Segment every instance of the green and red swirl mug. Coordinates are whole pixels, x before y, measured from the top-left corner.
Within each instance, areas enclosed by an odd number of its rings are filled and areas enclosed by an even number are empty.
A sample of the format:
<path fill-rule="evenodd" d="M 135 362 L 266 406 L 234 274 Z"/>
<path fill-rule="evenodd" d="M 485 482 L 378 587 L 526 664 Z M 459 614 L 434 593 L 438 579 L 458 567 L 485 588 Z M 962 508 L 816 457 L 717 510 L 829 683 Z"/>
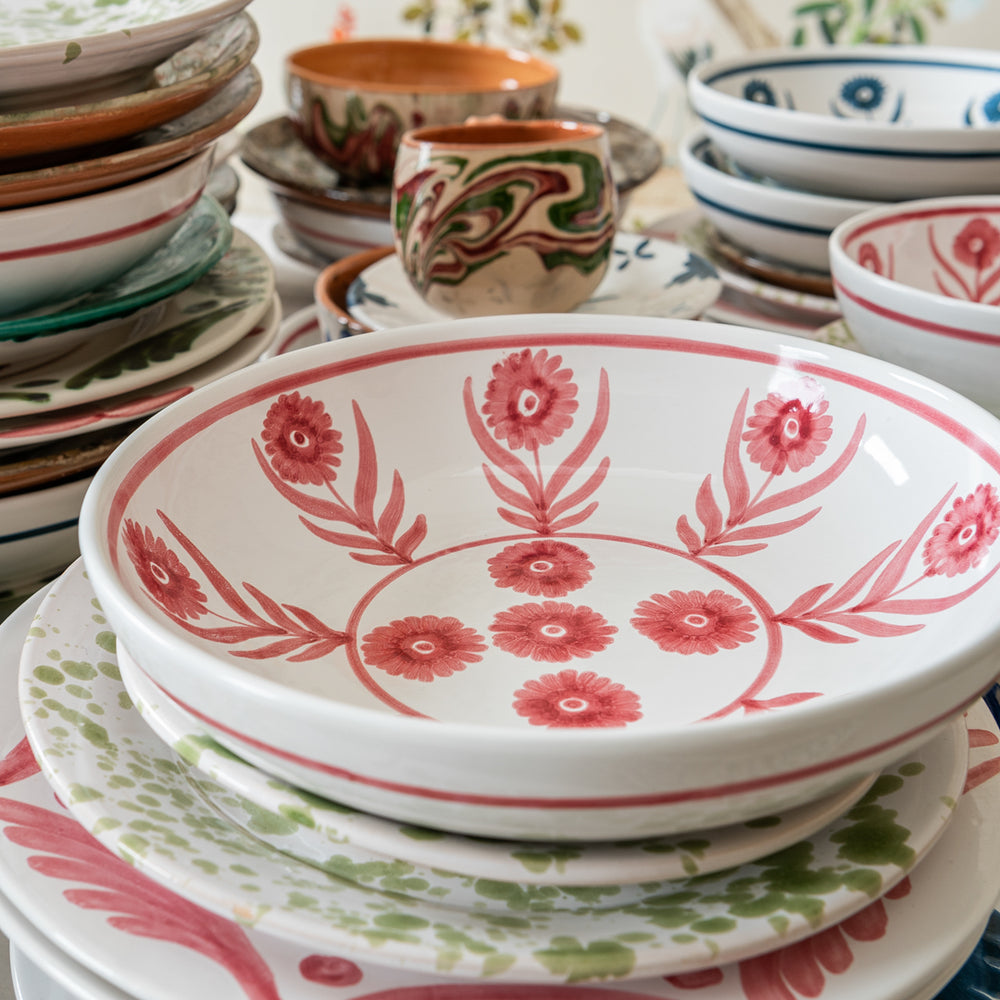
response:
<path fill-rule="evenodd" d="M 569 311 L 592 296 L 607 270 L 615 230 L 616 190 L 611 176 L 609 146 L 601 126 L 560 120 L 486 121 L 415 129 L 403 135 L 396 161 L 391 208 L 395 245 L 408 278 L 427 303 L 451 316 Z"/>

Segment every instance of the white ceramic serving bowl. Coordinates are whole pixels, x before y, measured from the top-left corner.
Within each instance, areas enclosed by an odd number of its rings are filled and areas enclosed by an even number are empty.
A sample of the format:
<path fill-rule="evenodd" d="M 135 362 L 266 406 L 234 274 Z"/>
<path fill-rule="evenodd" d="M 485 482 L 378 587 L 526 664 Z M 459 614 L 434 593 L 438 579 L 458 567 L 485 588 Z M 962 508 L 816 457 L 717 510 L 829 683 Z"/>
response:
<path fill-rule="evenodd" d="M 22 592 L 56 576 L 79 556 L 77 525 L 81 503 L 94 476 L 87 475 L 69 481 L 0 497 L 0 592 Z"/>
<path fill-rule="evenodd" d="M 830 242 L 831 263 L 836 296 L 851 332 L 868 353 L 934 378 L 1000 415 L 1000 197 L 969 197 L 919 200 L 875 209 L 847 220 L 833 232 Z"/>
<path fill-rule="evenodd" d="M 895 200 L 994 191 L 1000 166 L 1000 58 L 999 52 L 922 46 L 863 46 L 765 51 L 703 63 L 688 78 L 688 96 L 712 141 L 743 167 L 792 186 L 817 192 L 874 200 Z"/>
<path fill-rule="evenodd" d="M 148 675 L 232 751 L 293 783 L 367 811 L 454 831 L 539 839 L 619 839 L 737 822 L 816 798 L 898 759 L 933 735 L 992 683 L 998 668 L 1000 422 L 956 393 L 867 356 L 762 331 L 689 321 L 607 316 L 546 315 L 431 324 L 331 342 L 275 358 L 194 393 L 144 424 L 105 462 L 83 504 L 80 545 L 94 590 L 120 642 Z"/>
<path fill-rule="evenodd" d="M 682 173 L 689 189 L 716 230 L 737 246 L 783 264 L 823 272 L 829 272 L 829 235 L 839 222 L 881 203 L 812 193 L 780 185 L 759 175 L 743 172 L 701 132 L 693 132 L 684 140 L 679 156 Z"/>
<path fill-rule="evenodd" d="M 46 204 L 0 211 L 0 316 L 10 316 L 57 305 L 114 280 L 167 242 L 195 206 L 206 183 L 211 166 L 212 150 L 204 150 L 174 167 L 138 181 L 98 193 Z"/>

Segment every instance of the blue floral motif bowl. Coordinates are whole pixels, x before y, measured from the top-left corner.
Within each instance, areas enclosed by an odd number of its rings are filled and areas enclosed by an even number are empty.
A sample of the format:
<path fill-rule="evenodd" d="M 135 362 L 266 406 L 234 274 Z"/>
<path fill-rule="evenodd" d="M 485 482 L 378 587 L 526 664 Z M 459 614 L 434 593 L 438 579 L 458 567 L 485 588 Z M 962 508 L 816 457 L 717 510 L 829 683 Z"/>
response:
<path fill-rule="evenodd" d="M 1000 421 L 955 393 L 870 357 L 767 332 L 682 320 L 596 315 L 536 315 L 433 323 L 326 343 L 265 362 L 192 394 L 144 424 L 106 461 L 85 499 L 79 532 L 86 568 L 111 627 L 135 663 L 221 743 L 268 772 L 366 811 L 457 832 L 536 839 L 620 839 L 740 822 L 816 798 L 900 759 L 935 734 L 993 683 L 1000 646 Z"/>
<path fill-rule="evenodd" d="M 697 67 L 688 78 L 689 97 L 712 141 L 742 166 L 791 186 L 819 193 L 874 200 L 893 200 L 994 192 L 1000 165 L 1000 53 L 929 46 L 836 46 L 818 51 L 776 50 L 709 62 Z"/>

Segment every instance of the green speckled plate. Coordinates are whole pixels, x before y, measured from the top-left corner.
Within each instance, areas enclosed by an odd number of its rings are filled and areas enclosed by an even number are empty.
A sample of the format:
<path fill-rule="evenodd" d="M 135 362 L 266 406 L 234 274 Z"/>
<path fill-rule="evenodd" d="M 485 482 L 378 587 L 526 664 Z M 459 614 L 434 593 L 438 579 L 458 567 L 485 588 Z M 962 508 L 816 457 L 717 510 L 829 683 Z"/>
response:
<path fill-rule="evenodd" d="M 227 794 L 212 796 L 212 804 L 227 817 L 283 852 L 317 866 L 338 871 L 353 865 L 361 871 L 390 871 L 401 864 L 426 884 L 412 894 L 484 909 L 505 908 L 512 899 L 561 905 L 590 893 L 600 905 L 617 905 L 652 894 L 654 882 L 663 883 L 659 891 L 667 891 L 666 880 L 719 871 L 775 852 L 818 831 L 850 809 L 875 781 L 875 774 L 834 794 L 779 815 L 689 835 L 655 837 L 618 843 L 535 843 L 474 838 L 400 824 L 307 794 L 238 758 L 203 733 L 200 725 L 151 681 L 119 645 L 118 662 L 124 685 L 153 731 L 199 771 L 227 789 Z M 609 894 L 597 888 L 613 882 L 618 890 Z"/>
<path fill-rule="evenodd" d="M 511 905 L 508 913 L 477 913 L 407 896 L 407 871 L 393 871 L 391 883 L 357 884 L 287 858 L 221 817 L 193 790 L 188 766 L 151 733 L 128 697 L 117 670 L 115 643 L 79 562 L 48 592 L 22 651 L 19 696 L 29 741 L 54 791 L 86 829 L 153 879 L 206 908 L 298 944 L 412 969 L 466 977 L 500 976 L 539 983 L 674 974 L 765 952 L 809 935 L 861 909 L 903 877 L 945 830 L 963 786 L 968 759 L 964 719 L 956 721 L 944 734 L 881 775 L 867 795 L 841 819 L 813 837 L 739 869 L 678 881 L 629 906 L 596 908 L 589 898 L 561 908 Z M 206 786 L 210 795 L 226 793 Z"/>
<path fill-rule="evenodd" d="M 227 252 L 193 284 L 171 297 L 164 311 L 141 315 L 135 323 L 127 323 L 81 343 L 56 358 L 0 378 L 0 420 L 58 411 L 156 384 L 210 360 L 238 342 L 261 318 L 271 303 L 274 290 L 274 269 L 264 251 L 246 235 L 237 231 Z"/>

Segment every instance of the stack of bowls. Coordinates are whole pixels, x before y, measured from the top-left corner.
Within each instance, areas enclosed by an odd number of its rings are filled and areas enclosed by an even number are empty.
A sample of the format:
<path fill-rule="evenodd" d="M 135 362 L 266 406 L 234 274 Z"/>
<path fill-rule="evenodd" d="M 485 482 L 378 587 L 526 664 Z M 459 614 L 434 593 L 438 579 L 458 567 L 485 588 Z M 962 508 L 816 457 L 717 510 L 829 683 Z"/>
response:
<path fill-rule="evenodd" d="M 806 281 L 825 283 L 827 296 L 832 296 L 828 242 L 833 229 L 844 220 L 885 203 L 927 197 L 992 193 L 1000 163 L 1000 134 L 996 129 L 1000 58 L 997 53 L 924 46 L 831 47 L 820 51 L 790 50 L 763 52 L 702 64 L 689 75 L 688 94 L 702 127 L 685 141 L 680 157 L 685 179 L 711 226 L 717 250 L 740 269 L 780 285 Z"/>
<path fill-rule="evenodd" d="M 691 988 L 718 999 L 788 995 L 801 984 L 832 998 L 931 997 L 973 950 L 999 890 L 1000 806 L 991 784 L 1000 732 L 978 697 L 992 686 L 998 651 L 996 533 L 975 528 L 1000 513 L 1000 422 L 963 398 L 878 360 L 756 331 L 662 319 L 544 315 L 443 322 L 323 344 L 271 359 L 205 388 L 142 424 L 104 465 L 87 494 L 81 520 L 82 559 L 0 635 L 0 652 L 20 644 L 20 719 L 0 715 L 7 786 L 0 804 L 0 888 L 15 910 L 7 925 L 48 934 L 71 960 L 142 999 L 186 994 L 210 972 L 226 999 L 255 983 L 253 994 L 304 1000 L 335 984 L 348 996 L 543 996 L 670 997 Z"/>
<path fill-rule="evenodd" d="M 257 125 L 244 137 L 241 159 L 268 187 L 282 221 L 275 235 L 280 247 L 308 261 L 324 263 L 393 243 L 389 215 L 392 170 L 400 135 L 415 125 L 450 124 L 474 116 L 501 114 L 511 118 L 559 116 L 603 125 L 608 132 L 621 211 L 631 191 L 651 176 L 662 163 L 656 139 L 640 128 L 602 112 L 554 106 L 559 74 L 551 63 L 517 50 L 430 40 L 380 38 L 335 42 L 291 52 L 286 63 L 288 114 Z"/>
<path fill-rule="evenodd" d="M 270 263 L 247 237 L 234 232 L 224 209 L 212 198 L 215 145 L 254 107 L 262 86 L 252 60 L 258 45 L 257 27 L 243 8 L 248 0 L 190 0 L 168 11 L 150 0 L 131 0 L 57 18 L 20 6 L 0 8 L 0 422 L 0 598 L 31 591 L 67 566 L 78 554 L 75 525 L 84 491 L 97 466 L 138 419 L 155 411 L 180 394 L 254 358 L 277 323 Z M 253 330 L 256 338 L 236 349 Z"/>

